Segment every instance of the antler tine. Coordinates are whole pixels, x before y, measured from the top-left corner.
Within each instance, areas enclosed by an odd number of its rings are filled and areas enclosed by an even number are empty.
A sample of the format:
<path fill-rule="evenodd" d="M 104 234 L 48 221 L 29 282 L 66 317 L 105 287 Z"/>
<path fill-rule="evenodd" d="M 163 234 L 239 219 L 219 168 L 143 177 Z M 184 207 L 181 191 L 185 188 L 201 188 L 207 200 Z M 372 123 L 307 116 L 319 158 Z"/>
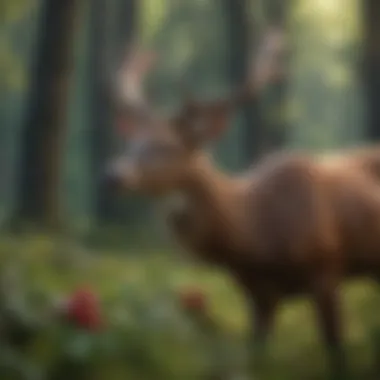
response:
<path fill-rule="evenodd" d="M 133 60 L 137 50 L 136 44 L 132 44 L 127 50 L 121 62 L 120 68 L 117 71 L 116 77 L 118 94 L 122 103 L 141 103 L 143 100 L 141 86 L 139 86 L 138 79 L 135 74 L 133 70 Z"/>
<path fill-rule="evenodd" d="M 135 39 L 129 46 L 122 60 L 120 68 L 117 73 L 117 87 L 118 95 L 122 103 L 135 106 L 140 106 L 145 104 L 146 100 L 143 92 L 142 83 L 146 75 L 156 59 L 156 55 L 152 52 L 143 50 Z"/>
<path fill-rule="evenodd" d="M 189 107 L 196 107 L 200 112 L 209 110 L 222 109 L 233 109 L 237 106 L 253 98 L 268 84 L 278 79 L 282 73 L 279 66 L 280 56 L 284 51 L 285 45 L 284 33 L 280 27 L 271 26 L 264 35 L 262 42 L 253 58 L 253 63 L 248 65 L 249 69 L 246 79 L 231 95 L 223 99 L 207 102 L 202 102 L 198 103 L 190 97 L 189 93 L 182 82 L 182 92 L 185 93 L 185 98 L 181 112 L 181 115 L 185 115 L 189 111 Z"/>
<path fill-rule="evenodd" d="M 281 75 L 281 67 L 279 67 L 280 56 L 285 52 L 285 39 L 283 31 L 279 27 L 271 26 L 264 36 L 262 43 L 257 52 L 256 59 L 254 62 L 254 67 L 252 75 L 249 81 L 251 86 L 257 91 Z"/>
<path fill-rule="evenodd" d="M 284 40 L 282 30 L 272 26 L 265 35 L 264 39 L 255 56 L 253 65 L 249 65 L 248 75 L 244 81 L 239 87 L 228 96 L 218 100 L 198 102 L 192 99 L 186 86 L 182 83 L 182 91 L 186 96 L 178 114 L 174 116 L 173 120 L 175 126 L 185 130 L 191 129 L 199 118 L 203 118 L 203 120 L 208 120 L 208 124 L 204 128 L 204 136 L 218 135 L 226 126 L 229 117 L 234 110 L 256 97 L 263 89 L 268 84 L 278 80 L 280 72 L 279 63 L 279 57 L 284 49 Z"/>

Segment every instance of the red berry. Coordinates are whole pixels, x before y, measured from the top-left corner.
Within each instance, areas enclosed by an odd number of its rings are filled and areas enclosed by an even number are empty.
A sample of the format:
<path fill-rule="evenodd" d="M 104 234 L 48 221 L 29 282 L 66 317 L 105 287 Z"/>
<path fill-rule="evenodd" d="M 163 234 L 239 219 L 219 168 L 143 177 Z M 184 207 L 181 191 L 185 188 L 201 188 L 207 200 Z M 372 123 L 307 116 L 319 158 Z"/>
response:
<path fill-rule="evenodd" d="M 188 289 L 186 290 L 181 292 L 181 295 L 180 300 L 183 308 L 188 311 L 202 313 L 206 311 L 206 299 L 203 293 L 200 291 L 196 289 Z"/>
<path fill-rule="evenodd" d="M 66 306 L 66 315 L 69 320 L 74 323 L 78 326 L 92 331 L 98 330 L 102 324 L 100 305 L 98 297 L 89 289 L 83 288 L 76 291 L 68 300 Z"/>

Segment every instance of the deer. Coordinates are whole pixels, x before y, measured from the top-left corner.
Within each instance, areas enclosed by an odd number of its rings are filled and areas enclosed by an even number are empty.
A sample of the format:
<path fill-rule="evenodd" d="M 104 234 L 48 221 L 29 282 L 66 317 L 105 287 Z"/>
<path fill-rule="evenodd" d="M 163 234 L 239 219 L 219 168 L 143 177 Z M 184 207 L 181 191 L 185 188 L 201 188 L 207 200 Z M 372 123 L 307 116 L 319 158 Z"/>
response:
<path fill-rule="evenodd" d="M 227 128 L 230 117 L 236 108 L 257 97 L 269 85 L 278 79 L 280 70 L 278 63 L 283 41 L 278 31 L 272 29 L 266 34 L 243 83 L 231 94 L 222 99 L 202 102 L 187 98 L 179 111 L 173 115 L 162 117 L 143 94 L 142 81 L 155 62 L 154 55 L 135 51 L 127 56 L 119 74 L 119 103 L 117 122 L 123 138 L 129 143 L 124 152 L 111 159 L 106 169 L 106 180 L 115 188 L 144 194 L 158 200 L 178 196 L 182 199 L 181 206 L 167 211 L 166 220 L 177 240 L 192 256 L 229 272 L 245 294 L 252 317 L 253 351 L 258 358 L 265 349 L 268 338 L 274 327 L 276 312 L 281 302 L 291 297 L 308 295 L 313 301 L 328 354 L 332 377 L 336 379 L 346 379 L 347 366 L 343 345 L 342 319 L 338 287 L 344 280 L 364 275 L 380 281 L 380 150 L 376 147 L 345 152 L 313 154 L 300 151 L 274 152 L 255 162 L 249 170 L 235 174 L 226 173 L 219 168 L 205 148 L 209 144 L 216 141 Z"/>

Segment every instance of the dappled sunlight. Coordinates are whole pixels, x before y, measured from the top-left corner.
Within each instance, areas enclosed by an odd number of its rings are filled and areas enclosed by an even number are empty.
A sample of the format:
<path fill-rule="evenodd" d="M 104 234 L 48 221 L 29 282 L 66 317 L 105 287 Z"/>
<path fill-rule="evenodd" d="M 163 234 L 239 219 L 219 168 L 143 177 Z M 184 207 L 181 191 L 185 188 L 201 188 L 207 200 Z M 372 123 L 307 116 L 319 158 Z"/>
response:
<path fill-rule="evenodd" d="M 379 172 L 380 165 L 379 140 L 380 57 L 370 47 L 380 45 L 377 23 L 380 18 L 379 0 L 128 0 L 66 1 L 36 0 L 1 0 L 0 11 L 0 380 L 326 380 L 375 380 L 375 363 L 380 361 L 379 227 L 380 223 Z"/>
<path fill-rule="evenodd" d="M 360 45 L 362 21 L 360 17 L 358 0 L 342 1 L 317 1 L 309 2 L 298 0 L 291 16 L 293 22 L 291 26 L 294 46 L 294 51 L 292 73 L 293 80 L 291 86 L 292 110 L 299 102 L 298 113 L 289 111 L 289 117 L 292 122 L 292 145 L 299 146 L 304 145 L 316 149 L 326 146 L 349 145 L 361 139 L 362 135 L 358 127 L 363 120 L 361 90 L 356 76 L 360 54 L 359 49 Z"/>

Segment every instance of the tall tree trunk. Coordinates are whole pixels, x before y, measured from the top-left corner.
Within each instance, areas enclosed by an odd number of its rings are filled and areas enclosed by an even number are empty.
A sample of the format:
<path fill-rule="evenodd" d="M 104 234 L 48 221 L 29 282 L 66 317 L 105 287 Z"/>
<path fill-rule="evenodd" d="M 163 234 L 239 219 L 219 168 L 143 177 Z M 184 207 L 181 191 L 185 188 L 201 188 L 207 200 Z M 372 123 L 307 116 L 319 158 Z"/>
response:
<path fill-rule="evenodd" d="M 117 208 L 112 194 L 102 179 L 102 175 L 113 144 L 112 139 L 113 130 L 112 125 L 113 116 L 111 110 L 110 98 L 105 80 L 107 76 L 115 73 L 107 73 L 107 70 L 116 70 L 116 63 L 120 58 L 133 31 L 137 4 L 135 0 L 124 1 L 119 4 L 117 11 L 110 15 L 110 0 L 94 0 L 91 9 L 91 32 L 89 69 L 90 73 L 90 111 L 92 118 L 92 161 L 95 184 L 95 214 L 97 222 L 112 221 L 117 217 Z M 114 26 L 110 29 L 110 20 Z"/>
<path fill-rule="evenodd" d="M 17 207 L 14 220 L 24 220 L 40 223 L 44 226 L 57 226 L 61 223 L 60 194 L 60 185 L 62 169 L 62 157 L 66 134 L 68 94 L 73 62 L 74 22 L 79 4 L 78 0 L 46 0 L 43 4 L 39 28 L 37 52 L 35 65 L 32 73 L 30 101 L 21 142 L 22 147 L 20 162 Z"/>
<path fill-rule="evenodd" d="M 380 54 L 380 2 L 377 0 L 364 0 L 364 56 L 364 84 L 366 93 L 368 114 L 368 137 L 372 140 L 380 141 Z"/>
<path fill-rule="evenodd" d="M 267 142 L 267 149 L 271 150 L 276 149 L 284 144 L 287 138 L 287 122 L 284 111 L 285 102 L 287 97 L 288 79 L 289 78 L 285 77 L 281 80 L 272 85 L 265 103 L 266 115 L 265 125 L 267 126 L 268 141 Z M 266 0 L 263 5 L 266 23 L 281 28 L 286 34 L 287 24 L 287 16 L 291 2 L 283 0 Z"/>
<path fill-rule="evenodd" d="M 225 0 L 225 8 L 227 32 L 227 39 L 229 46 L 229 69 L 231 77 L 234 83 L 240 83 L 244 80 L 247 73 L 247 65 L 249 58 L 252 54 L 251 49 L 254 44 L 250 37 L 254 35 L 253 31 L 249 22 L 249 13 L 248 8 L 249 2 L 246 0 Z M 251 104 L 244 108 L 243 115 L 244 125 L 244 129 L 242 145 L 246 163 L 251 163 L 254 158 L 259 154 L 262 143 L 264 139 L 264 131 L 259 102 L 256 100 Z"/>

